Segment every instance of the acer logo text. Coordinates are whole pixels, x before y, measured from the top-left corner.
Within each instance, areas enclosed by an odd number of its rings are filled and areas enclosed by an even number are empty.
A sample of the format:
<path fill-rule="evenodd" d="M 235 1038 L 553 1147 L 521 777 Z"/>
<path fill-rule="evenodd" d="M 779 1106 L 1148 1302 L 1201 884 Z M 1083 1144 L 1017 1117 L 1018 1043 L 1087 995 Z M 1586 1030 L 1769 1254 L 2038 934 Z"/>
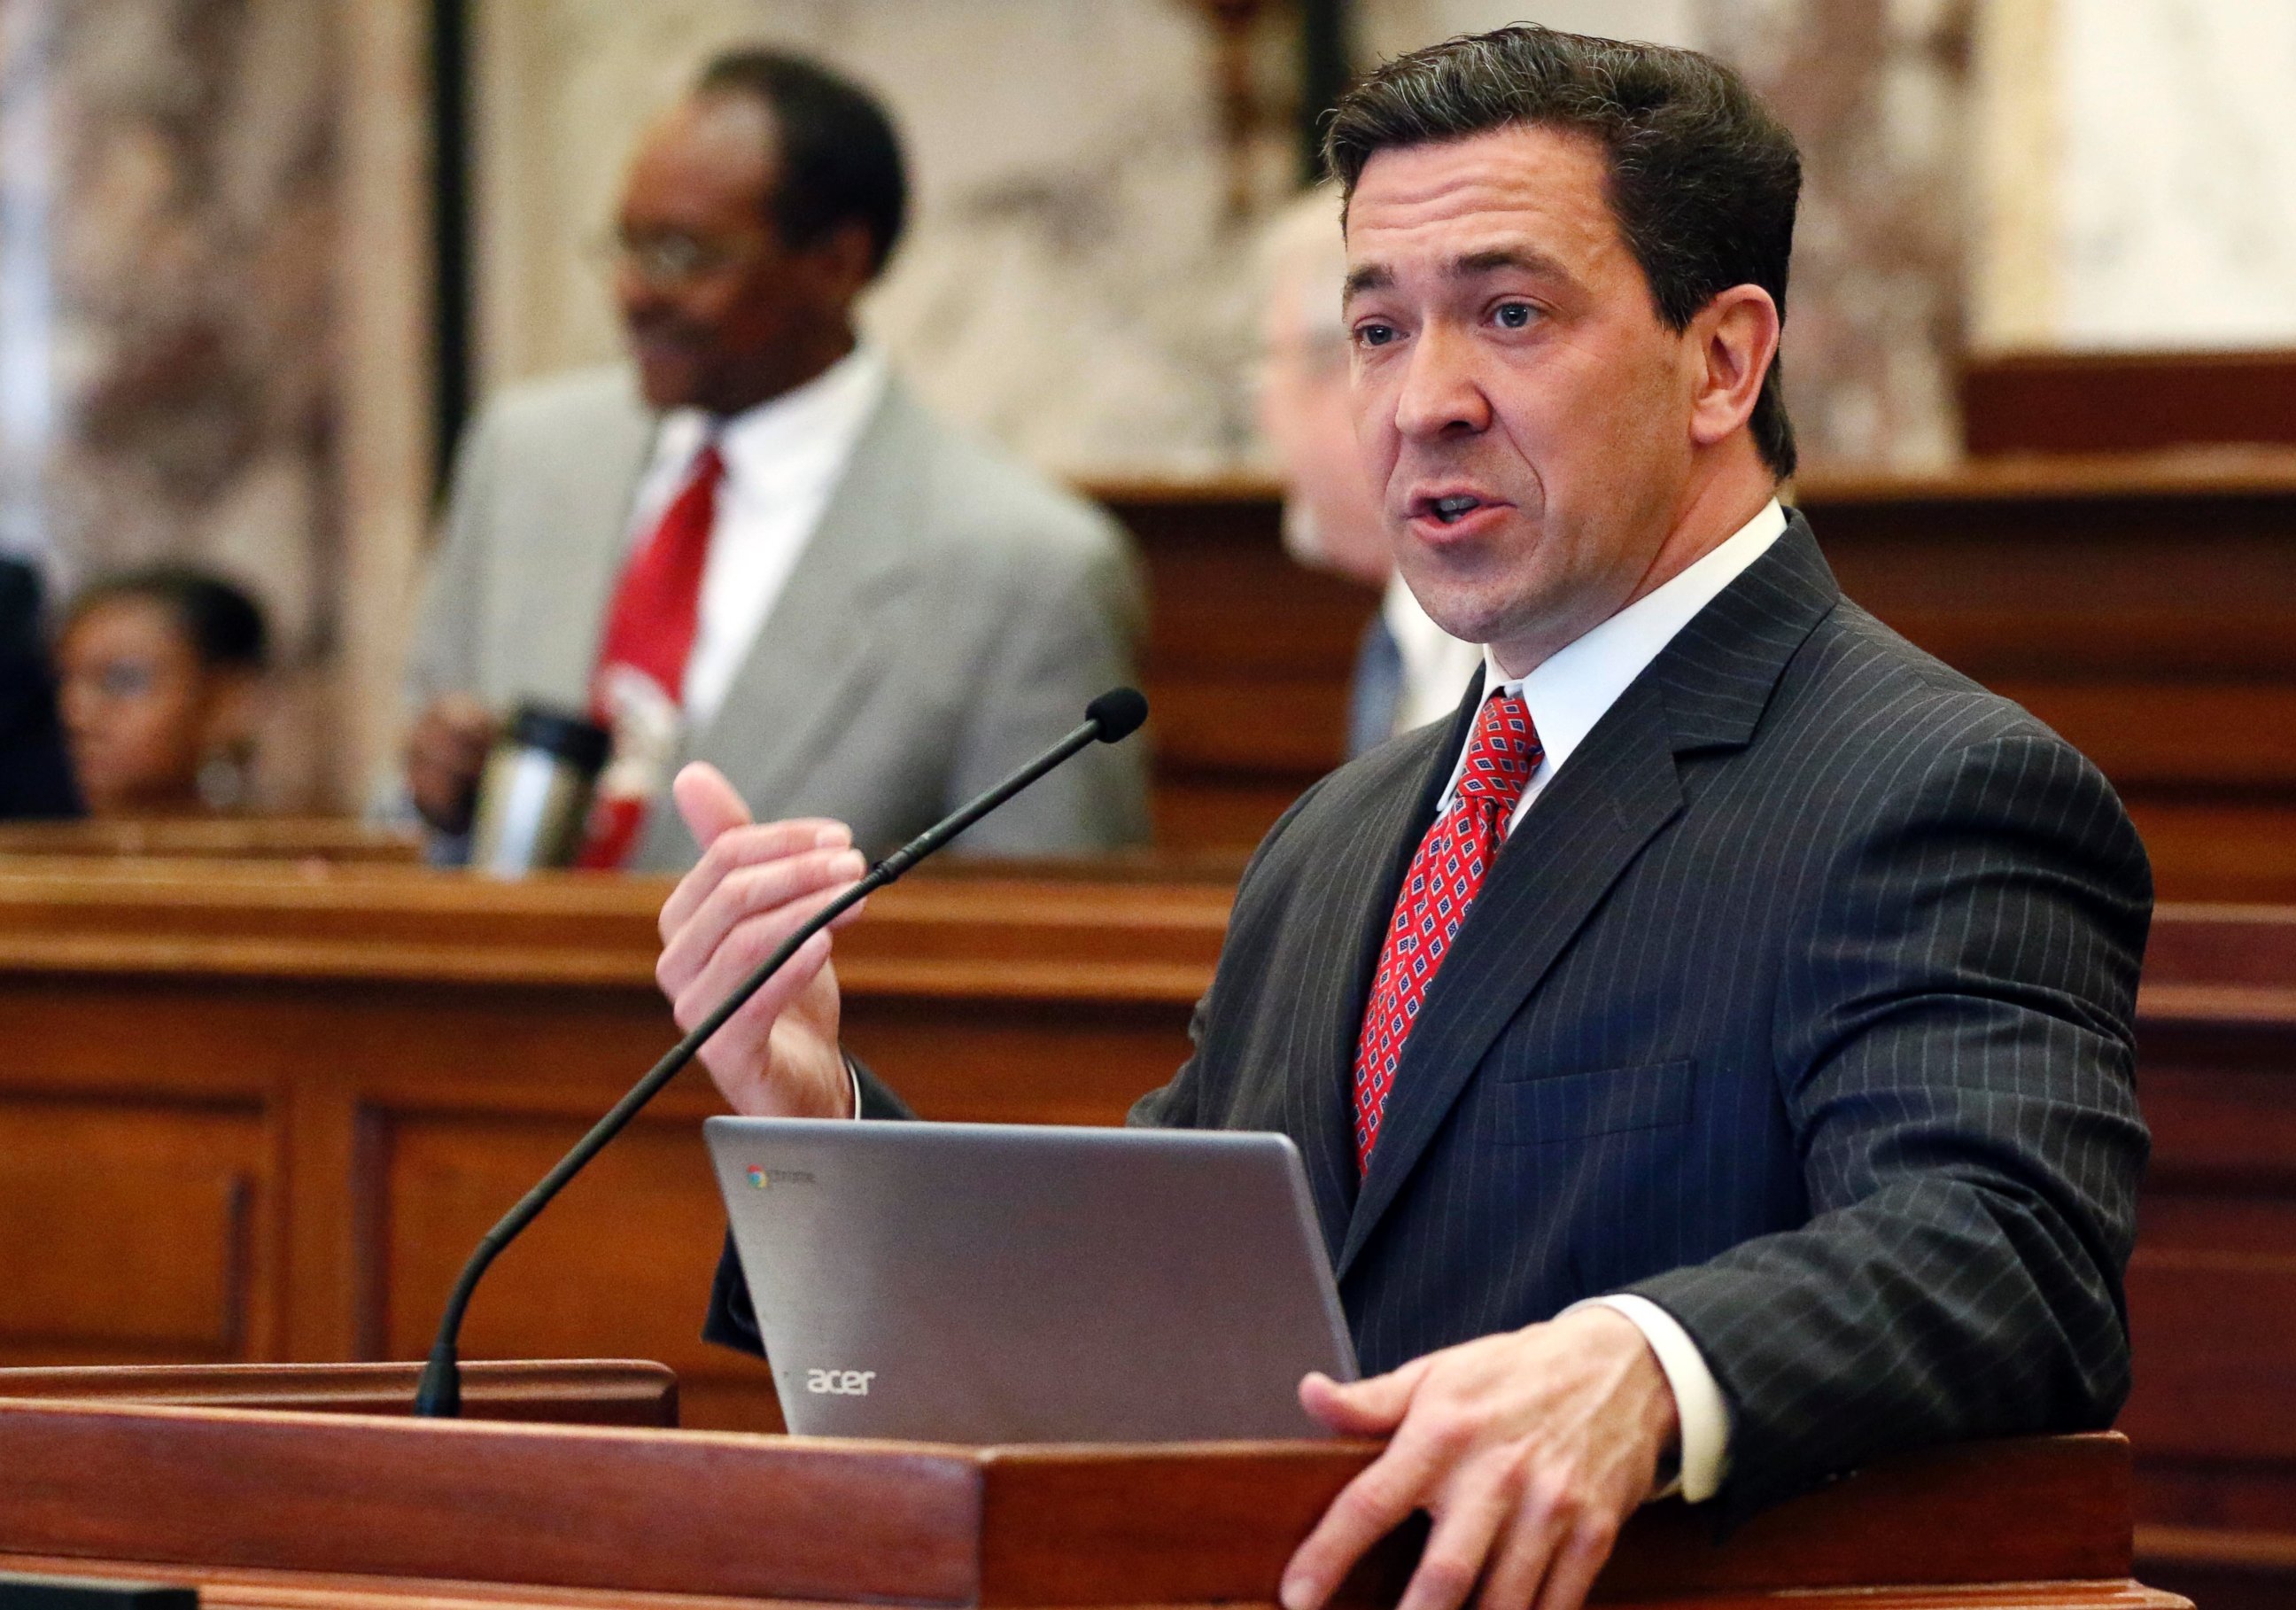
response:
<path fill-rule="evenodd" d="M 844 1370 L 817 1368 L 808 1370 L 806 1388 L 809 1393 L 816 1394 L 867 1396 L 876 1371 Z"/>

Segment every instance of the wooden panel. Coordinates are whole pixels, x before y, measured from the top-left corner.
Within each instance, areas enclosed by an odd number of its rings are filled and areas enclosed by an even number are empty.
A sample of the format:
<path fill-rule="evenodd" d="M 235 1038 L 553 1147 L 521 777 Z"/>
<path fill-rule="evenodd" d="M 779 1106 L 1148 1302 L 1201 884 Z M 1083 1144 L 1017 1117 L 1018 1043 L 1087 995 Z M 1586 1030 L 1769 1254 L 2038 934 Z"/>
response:
<path fill-rule="evenodd" d="M 2203 1528 L 2147 1526 L 2138 1528 L 2139 1551 L 2148 1579 L 2165 1590 L 2183 1595 L 2207 1610 L 2286 1610 L 2291 1602 L 2290 1583 L 2296 1581 L 2296 1537 L 2267 1538 Z"/>
<path fill-rule="evenodd" d="M 1349 686 L 1358 642 L 1378 603 L 1376 591 L 1294 564 L 1281 550 L 1279 498 L 1268 484 L 1101 484 L 1090 489 L 1138 539 L 1148 572 L 1152 615 L 1140 669 L 1152 711 L 1155 832 L 1160 846 L 1251 845 L 1307 786 L 1344 758 Z"/>
<path fill-rule="evenodd" d="M 972 1596 L 980 1480 L 970 1461 L 952 1451 L 898 1450 L 708 1434 L 186 1409 L 68 1406 L 0 1401 L 0 1545 L 27 1552 L 579 1587 L 963 1604 Z"/>
<path fill-rule="evenodd" d="M 0 1399 L 70 1400 L 184 1407 L 291 1409 L 305 1412 L 400 1415 L 411 1414 L 421 1372 L 419 1364 L 371 1363 L 144 1366 L 0 1369 Z M 677 1380 L 665 1366 L 647 1361 L 576 1359 L 465 1360 L 460 1369 L 462 1415 L 468 1419 L 610 1425 L 671 1428 L 677 1425 Z"/>
<path fill-rule="evenodd" d="M 1948 663 L 2024 702 L 2103 766 L 2146 834 L 2161 892 L 2171 899 L 2296 899 L 2296 456 L 2166 460 L 2101 457 L 1975 463 L 1946 476 L 1806 479 L 1793 491 L 1849 596 Z M 1155 595 L 1147 689 L 1158 704 L 1157 828 L 1165 844 L 1252 843 L 1308 783 L 1340 760 L 1346 682 L 1371 596 L 1303 571 L 1282 553 L 1274 489 L 1240 483 L 1211 488 L 1103 487 L 1098 492 L 1141 538 Z"/>
<path fill-rule="evenodd" d="M 217 817 L 108 818 L 77 821 L 0 824 L 0 858 L 70 856 L 189 857 L 414 864 L 420 859 L 420 842 L 413 834 L 345 817 Z"/>
<path fill-rule="evenodd" d="M 2128 1444 L 2103 1436 L 1982 1443 L 1898 1458 L 1765 1513 L 1718 1542 L 1709 1520 L 1679 1504 L 1655 1505 L 1632 1516 L 1594 1597 L 1599 1601 L 1639 1601 L 1722 1592 L 1883 1584 L 2125 1578 L 2129 1573 Z M 1155 1587 L 1160 1599 L 1225 1598 L 1238 1580 L 1273 1581 L 1285 1560 L 1284 1539 L 1305 1535 L 1346 1475 L 1308 1447 L 1287 1457 L 1241 1450 L 996 1450 L 987 1455 L 983 1601 L 1013 1604 L 1111 1603 L 1146 1590 L 1136 1577 L 1141 1560 L 1171 1561 Z"/>
<path fill-rule="evenodd" d="M 2180 900 L 2296 902 L 2296 805 L 2140 797 L 2123 799 L 2149 853 L 2161 897 Z"/>
<path fill-rule="evenodd" d="M 660 881 L 570 877 L 510 886 L 410 870 L 16 863 L 0 880 L 0 1102 L 76 1100 L 104 1123 L 151 1104 L 234 1101 L 256 1132 L 286 1149 L 285 1187 L 249 1199 L 254 1245 L 278 1249 L 250 1268 L 250 1321 L 228 1346 L 96 1344 L 56 1332 L 70 1302 L 128 1302 L 89 1244 L 46 1262 L 62 1294 L 15 1311 L 45 1329 L 0 1358 L 29 1364 L 160 1358 L 334 1359 L 420 1356 L 452 1277 L 480 1235 L 676 1037 L 652 976 Z M 849 1039 L 931 1117 L 1113 1123 L 1186 1056 L 1185 1018 L 1218 955 L 1234 862 L 1166 881 L 1146 867 L 961 870 L 887 891 L 841 951 Z M 723 1223 L 697 1133 L 715 1095 L 699 1069 L 681 1080 L 491 1274 L 471 1314 L 471 1355 L 588 1354 L 603 1348 L 672 1360 L 683 1373 L 690 1423 L 767 1430 L 781 1425 L 769 1373 L 760 1363 L 700 1343 L 697 1332 Z M 183 1254 L 187 1218 L 144 1214 L 162 1276 L 183 1282 L 199 1267 Z M 40 1193 L 44 1213 L 71 1195 L 62 1179 Z M 134 1201 L 134 1190 L 103 1184 L 108 1209 Z M 0 1156 L 42 1156 L 53 1146 L 28 1141 Z"/>
<path fill-rule="evenodd" d="M 1377 1451 L 1366 1443 L 1228 1444 L 1179 1448 L 986 1450 L 208 1410 L 0 1403 L 0 1548 L 55 1556 L 636 1590 L 1003 1606 L 1266 1602 L 1291 1551 L 1328 1499 Z M 2169 1602 L 2129 1591 L 2126 1445 L 2103 1437 L 1978 1445 L 1891 1462 L 1777 1508 L 1724 1542 L 1679 1506 L 1660 1506 L 1632 1521 L 1598 1593 L 1651 1603 L 1773 1589 L 2027 1584 L 2021 1597 L 1970 1602 L 2047 1605 Z M 1391 1553 L 1367 1578 L 1391 1586 L 1406 1562 Z M 2096 1584 L 2111 1595 L 2041 1591 L 2042 1582 Z"/>
<path fill-rule="evenodd" d="M 208 1610 L 461 1610 L 481 1605 L 491 1610 L 779 1610 L 787 1601 L 618 1591 L 607 1595 L 583 1589 L 263 1571 L 210 1566 L 182 1567 L 106 1560 L 102 1573 L 136 1581 L 195 1584 Z M 2190 1600 L 2129 1581 L 1797 1590 L 1790 1599 L 1767 1593 L 1709 1596 L 1677 1601 L 1683 1610 L 2192 1610 Z M 0 1553 L 0 1570 L 69 1575 L 78 1563 L 52 1557 Z M 2209 1610 L 2282 1609 L 2282 1600 L 2210 1598 Z"/>
<path fill-rule="evenodd" d="M 1964 366 L 1959 387 L 1965 445 L 1972 454 L 2132 452 L 2194 444 L 2236 443 L 2296 444 L 2296 352 L 2234 352 L 2033 353 L 1972 358 Z"/>
<path fill-rule="evenodd" d="M 2290 1330 L 2296 1310 L 2296 1203 L 2276 1203 L 2279 1253 L 2160 1246 L 2148 1221 L 2148 1244 L 2133 1259 L 2128 1277 L 2133 1349 L 2142 1363 L 2144 1386 L 2120 1420 L 2121 1426 L 2154 1458 L 2203 1458 L 2215 1462 L 2296 1462 L 2296 1338 Z M 2226 1218 L 2251 1225 L 2260 1213 L 2226 1214 Z"/>
<path fill-rule="evenodd" d="M 469 1359 L 554 1357 L 601 1352 L 661 1357 L 686 1381 L 689 1416 L 698 1424 L 772 1432 L 783 1425 L 770 1372 L 764 1364 L 701 1342 L 701 1300 L 708 1292 L 726 1222 L 694 1116 L 644 1118 L 622 1136 L 491 1269 L 466 1319 L 463 1351 Z M 478 1238 L 569 1148 L 587 1126 L 562 1121 L 442 1114 L 395 1114 L 385 1122 L 377 1214 L 383 1238 L 370 1250 L 373 1310 L 361 1317 L 373 1356 L 406 1359 L 426 1354 L 447 1293 Z"/>
<path fill-rule="evenodd" d="M 2134 793 L 2205 787 L 2236 793 L 2296 793 L 2296 681 L 2284 686 L 2202 681 L 2146 682 L 2107 678 L 2074 682 L 2000 677 L 1991 685 L 2060 733 L 2086 735 L 2082 751 L 2121 788 Z"/>
<path fill-rule="evenodd" d="M 2128 1285 L 2136 1383 L 2122 1422 L 2138 1445 L 2139 1557 L 2147 1577 L 2197 1596 L 2213 1610 L 2296 1602 L 2296 910 L 2217 907 L 2170 912 L 2157 924 L 2150 950 L 2140 1031 L 2140 1092 L 2155 1141 Z"/>
<path fill-rule="evenodd" d="M 253 1109 L 209 1111 L 148 1103 L 96 1103 L 53 1099 L 23 1092 L 27 1072 L 19 1063 L 1 1082 L 0 1129 L 0 1262 L 7 1294 L 0 1304 L 0 1360 L 68 1354 L 86 1359 L 222 1360 L 238 1357 L 263 1318 L 255 1310 L 261 1285 L 255 1231 L 269 1170 L 264 1125 Z"/>

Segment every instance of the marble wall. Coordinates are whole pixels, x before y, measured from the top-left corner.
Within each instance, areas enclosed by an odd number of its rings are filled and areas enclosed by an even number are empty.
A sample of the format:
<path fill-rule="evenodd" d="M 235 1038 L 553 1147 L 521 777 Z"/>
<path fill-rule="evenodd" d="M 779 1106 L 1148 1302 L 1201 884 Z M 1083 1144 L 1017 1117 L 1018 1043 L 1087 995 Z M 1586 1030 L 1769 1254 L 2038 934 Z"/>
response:
<path fill-rule="evenodd" d="M 40 555 L 60 596 L 104 572 L 165 559 L 199 564 L 241 582 L 265 604 L 278 663 L 258 796 L 272 808 L 321 808 L 350 799 L 375 756 L 375 643 L 390 637 L 428 497 L 429 457 L 422 441 L 429 239 L 422 223 L 422 0 L 8 0 L 0 8 L 0 545 Z"/>
<path fill-rule="evenodd" d="M 2296 345 L 2296 100 L 2286 88 L 2296 70 L 2296 6 L 2245 0 L 1991 0 L 1980 13 L 1980 185 L 1983 193 L 1971 311 L 1973 345 L 1988 349 L 2277 348 Z"/>
<path fill-rule="evenodd" d="M 267 606 L 281 652 L 279 724 L 289 735 L 316 722 L 316 679 L 338 630 L 334 579 L 341 557 L 332 495 L 336 154 L 331 106 L 338 75 L 330 12 L 299 0 L 11 0 L 4 33 L 11 236 L 0 253 L 15 308 L 9 322 L 7 531 L 14 546 L 44 549 L 60 585 L 163 557 L 195 562 L 243 582 Z M 307 763 L 314 746 L 290 738 L 266 746 L 282 763 L 267 781 L 272 798 L 306 798 L 320 785 Z"/>
<path fill-rule="evenodd" d="M 753 37 L 817 52 L 879 87 L 904 123 L 918 177 L 915 231 L 868 309 L 868 324 L 931 401 L 1054 471 L 1080 476 L 1195 475 L 1249 465 L 1258 450 L 1248 428 L 1251 234 L 1225 207 L 1226 160 L 1211 100 L 1215 37 L 1205 6 L 1189 0 L 972 0 L 961 6 L 866 0 L 480 0 L 481 278 L 485 381 L 493 384 L 612 355 L 616 338 L 590 243 L 603 233 L 629 140 L 713 45 Z M 1956 438 L 1948 382 L 1960 325 L 1960 194 L 1953 179 L 1964 80 L 1965 18 L 1942 0 L 1358 0 L 1357 40 L 1368 59 L 1517 18 L 1699 45 L 1736 62 L 1774 98 L 1811 150 L 1811 181 L 1787 343 L 1790 395 L 1813 463 L 1921 466 L 1942 461 Z M 1283 40 L 1275 37 L 1258 53 L 1271 119 L 1254 144 L 1255 195 L 1269 211 L 1287 190 Z"/>
<path fill-rule="evenodd" d="M 647 116 L 677 93 L 709 52 L 733 41 L 765 40 L 824 55 L 878 89 L 898 117 L 912 159 L 915 195 L 912 232 L 866 311 L 866 323 L 929 400 L 1047 466 L 1100 473 L 1202 473 L 1233 463 L 1247 447 L 1241 390 L 1250 231 L 1226 215 L 1225 159 L 1213 101 L 1215 35 L 1201 6 L 1177 0 L 971 0 L 962 5 L 841 0 L 481 0 L 479 62 L 481 118 L 479 254 L 483 380 L 491 384 L 613 355 L 618 343 L 594 245 L 609 226 L 625 154 Z M 1285 187 L 1287 132 L 1276 124 L 1256 141 L 1258 188 L 1271 205 Z"/>
<path fill-rule="evenodd" d="M 350 801 L 391 747 L 390 689 L 430 490 L 424 0 L 6 0 L 0 4 L 0 546 L 43 553 L 62 582 L 163 554 L 199 559 L 248 580 L 273 612 L 287 667 L 266 797 L 283 805 Z M 1239 153 L 1221 136 L 1216 4 L 1190 0 L 471 0 L 478 48 L 478 298 L 486 385 L 612 356 L 617 345 L 597 254 L 629 142 L 710 50 L 733 40 L 775 39 L 830 57 L 882 89 L 905 125 L 917 166 L 916 226 L 866 318 L 929 400 L 1059 473 L 1188 477 L 1248 470 L 1253 232 L 1292 184 L 1287 8 L 1270 0 L 1242 57 L 1259 111 Z M 1956 437 L 1948 381 L 1962 348 L 2296 344 L 2296 101 L 2280 88 L 2296 64 L 2296 8 L 2237 0 L 1357 0 L 1358 43 L 1369 56 L 1515 19 L 1692 45 L 1736 62 L 1802 138 L 1810 167 L 1785 355 L 1790 395 L 1813 466 L 1919 468 L 1948 460 Z"/>
<path fill-rule="evenodd" d="M 2056 66 L 2062 158 L 2058 181 L 2054 342 L 2075 347 L 2238 347 L 2296 344 L 2296 5 L 2238 0 L 2058 0 Z"/>

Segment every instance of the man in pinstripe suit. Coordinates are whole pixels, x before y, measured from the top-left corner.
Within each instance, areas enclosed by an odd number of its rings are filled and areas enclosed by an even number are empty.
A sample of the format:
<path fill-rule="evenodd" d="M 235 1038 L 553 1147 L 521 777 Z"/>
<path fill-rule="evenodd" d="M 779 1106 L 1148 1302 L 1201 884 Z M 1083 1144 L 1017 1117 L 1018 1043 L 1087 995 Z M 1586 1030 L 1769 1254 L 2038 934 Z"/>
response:
<path fill-rule="evenodd" d="M 1415 1509 L 1435 1521 L 1405 1610 L 1577 1606 L 1628 1510 L 1666 1483 L 1736 1516 L 1885 1452 L 1924 1442 L 2108 1424 L 2128 1387 L 2121 1285 L 2146 1138 L 2132 1097 L 2130 1014 L 2151 900 L 2144 851 L 2102 776 L 2038 723 L 1912 648 L 1841 596 L 1807 526 L 1775 499 L 1794 453 L 1775 371 L 1800 165 L 1790 138 L 1727 70 L 1693 54 L 1521 29 L 1449 43 L 1386 65 L 1341 102 L 1327 148 L 1344 185 L 1357 429 L 1413 592 L 1447 631 L 1492 646 L 1456 719 L 1378 747 L 1310 789 L 1267 837 L 1244 878 L 1191 1060 L 1135 1121 L 1283 1130 L 1300 1145 L 1367 1380 L 1302 1384 L 1307 1406 L 1335 1428 L 1391 1439 L 1297 1552 L 1283 1582 L 1286 1610 L 1319 1606 L 1365 1547 Z M 678 798 L 709 854 L 664 908 L 661 981 L 688 1023 L 860 864 L 833 824 L 753 826 L 720 778 L 691 771 Z M 898 1099 L 841 1060 L 824 941 L 704 1052 L 739 1110 L 898 1116 Z M 713 1304 L 712 1335 L 755 1345 L 746 1295 L 730 1268 Z"/>

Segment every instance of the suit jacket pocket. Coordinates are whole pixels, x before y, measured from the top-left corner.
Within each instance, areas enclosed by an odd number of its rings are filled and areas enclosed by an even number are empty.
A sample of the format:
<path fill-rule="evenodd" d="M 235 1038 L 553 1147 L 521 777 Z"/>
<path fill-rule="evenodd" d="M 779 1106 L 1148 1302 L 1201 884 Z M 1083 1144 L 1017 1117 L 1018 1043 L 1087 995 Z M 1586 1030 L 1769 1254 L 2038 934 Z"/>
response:
<path fill-rule="evenodd" d="M 1688 1121 L 1692 1115 L 1696 1059 L 1684 1058 L 1664 1063 L 1500 1081 L 1496 1089 L 1499 1138 L 1511 1145 L 1543 1144 L 1622 1132 L 1674 1128 Z"/>

